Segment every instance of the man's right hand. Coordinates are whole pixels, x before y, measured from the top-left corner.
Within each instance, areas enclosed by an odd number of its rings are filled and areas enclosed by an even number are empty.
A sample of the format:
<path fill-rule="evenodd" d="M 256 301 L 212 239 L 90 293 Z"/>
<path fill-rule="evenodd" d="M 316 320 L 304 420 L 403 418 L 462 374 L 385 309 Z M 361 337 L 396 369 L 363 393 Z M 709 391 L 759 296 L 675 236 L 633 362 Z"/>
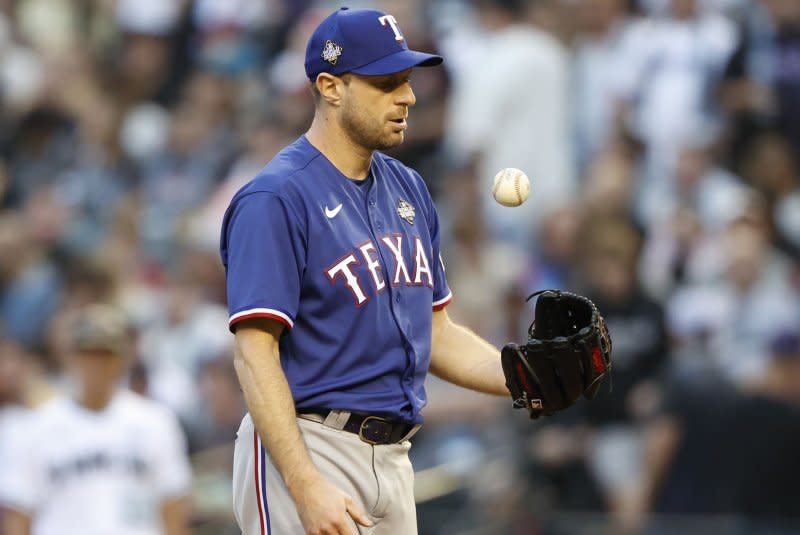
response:
<path fill-rule="evenodd" d="M 354 526 L 353 521 L 365 527 L 372 527 L 373 523 L 350 496 L 326 480 L 321 475 L 317 475 L 300 483 L 292 492 L 301 521 L 308 535 L 359 535 Z"/>

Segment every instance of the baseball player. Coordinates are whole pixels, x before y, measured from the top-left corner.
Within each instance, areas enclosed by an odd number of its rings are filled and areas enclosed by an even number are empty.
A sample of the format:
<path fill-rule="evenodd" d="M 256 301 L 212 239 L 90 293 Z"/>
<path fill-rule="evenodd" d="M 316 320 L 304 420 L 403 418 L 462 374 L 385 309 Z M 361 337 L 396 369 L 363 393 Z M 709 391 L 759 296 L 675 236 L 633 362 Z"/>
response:
<path fill-rule="evenodd" d="M 116 310 L 104 305 L 93 305 L 80 314 L 74 327 L 74 353 L 69 357 L 67 366 L 75 380 L 74 395 L 57 399 L 33 412 L 25 426 L 9 439 L 0 474 L 0 503 L 9 509 L 0 532 L 6 535 L 179 535 L 187 533 L 186 495 L 189 490 L 191 471 L 185 452 L 185 441 L 176 418 L 162 408 L 118 386 L 125 373 L 126 326 Z"/>
<path fill-rule="evenodd" d="M 221 255 L 226 271 L 231 330 L 236 334 L 235 365 L 249 410 L 240 427 L 235 447 L 233 492 L 236 518 L 245 535 L 343 534 L 404 535 L 417 533 L 409 439 L 419 428 L 426 399 L 423 383 L 429 370 L 445 380 L 481 392 L 508 396 L 498 350 L 449 318 L 445 308 L 452 298 L 440 257 L 440 230 L 436 209 L 421 177 L 413 170 L 378 151 L 401 145 L 415 98 L 409 78 L 413 68 L 439 65 L 442 57 L 410 50 L 394 16 L 377 11 L 340 9 L 321 21 L 308 42 L 305 64 L 317 107 L 309 131 L 276 155 L 259 174 L 233 197 L 222 224 Z"/>

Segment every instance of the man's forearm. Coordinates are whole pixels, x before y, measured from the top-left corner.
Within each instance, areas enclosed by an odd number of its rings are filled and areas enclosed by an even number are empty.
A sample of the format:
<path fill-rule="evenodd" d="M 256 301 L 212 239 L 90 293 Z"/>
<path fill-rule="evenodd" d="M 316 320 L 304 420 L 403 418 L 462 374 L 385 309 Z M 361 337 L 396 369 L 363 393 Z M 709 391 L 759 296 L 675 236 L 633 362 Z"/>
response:
<path fill-rule="evenodd" d="M 447 381 L 469 389 L 495 395 L 508 396 L 509 392 L 506 386 L 498 349 L 467 328 L 452 322 L 445 316 L 439 316 L 434 323 L 434 336 L 432 350 L 430 371 L 435 375 Z"/>
<path fill-rule="evenodd" d="M 277 348 L 277 337 L 274 344 L 269 342 L 269 338 L 254 330 L 249 333 L 237 333 L 235 365 L 251 417 L 262 441 L 293 496 L 297 488 L 317 474 L 297 424 L 295 407 L 291 391 L 281 366 Z"/>

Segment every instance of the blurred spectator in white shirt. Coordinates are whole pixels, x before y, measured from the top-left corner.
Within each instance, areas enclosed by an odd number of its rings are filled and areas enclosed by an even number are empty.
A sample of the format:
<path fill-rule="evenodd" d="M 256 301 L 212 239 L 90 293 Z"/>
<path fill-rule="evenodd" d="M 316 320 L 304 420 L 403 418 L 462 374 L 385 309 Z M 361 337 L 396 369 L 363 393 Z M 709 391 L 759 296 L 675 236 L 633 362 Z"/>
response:
<path fill-rule="evenodd" d="M 569 96 L 569 58 L 566 49 L 553 35 L 529 22 L 526 3 L 515 0 L 505 0 L 501 2 L 478 2 L 480 20 L 488 32 L 487 36 L 473 35 L 477 46 L 470 48 L 471 61 L 464 62 L 464 72 L 454 72 L 452 95 L 446 131 L 446 143 L 454 154 L 477 162 L 477 173 L 488 193 L 496 172 L 505 167 L 516 167 L 527 173 L 532 180 L 534 193 L 523 206 L 512 210 L 500 206 L 489 195 L 481 196 L 488 226 L 494 238 L 512 240 L 527 244 L 535 238 L 537 225 L 549 207 L 558 204 L 573 195 L 576 187 L 572 164 L 572 145 L 570 137 Z"/>
<path fill-rule="evenodd" d="M 616 62 L 623 49 L 625 34 L 630 23 L 625 11 L 625 2 L 621 0 L 581 0 L 578 4 L 578 36 L 575 44 L 573 88 L 576 156 L 580 170 L 585 169 L 597 153 L 608 146 L 616 130 L 616 122 L 614 91 Z"/>
<path fill-rule="evenodd" d="M 621 112 L 628 126 L 647 148 L 648 181 L 667 180 L 676 163 L 682 140 L 687 136 L 702 132 L 715 133 L 719 128 L 719 118 L 712 97 L 725 65 L 737 42 L 736 28 L 731 21 L 721 15 L 700 10 L 697 0 L 671 0 L 669 16 L 641 20 L 631 28 L 615 71 L 615 91 L 622 105 Z"/>
<path fill-rule="evenodd" d="M 709 332 L 715 367 L 724 376 L 736 382 L 752 380 L 762 373 L 767 362 L 770 337 L 782 326 L 790 327 L 797 319 L 800 308 L 800 299 L 790 283 L 791 263 L 769 243 L 769 235 L 764 222 L 743 215 L 731 222 L 722 237 L 726 271 L 723 278 L 716 282 L 683 286 L 677 289 L 668 301 L 668 316 L 673 332 L 693 332 L 687 321 L 700 322 Z"/>

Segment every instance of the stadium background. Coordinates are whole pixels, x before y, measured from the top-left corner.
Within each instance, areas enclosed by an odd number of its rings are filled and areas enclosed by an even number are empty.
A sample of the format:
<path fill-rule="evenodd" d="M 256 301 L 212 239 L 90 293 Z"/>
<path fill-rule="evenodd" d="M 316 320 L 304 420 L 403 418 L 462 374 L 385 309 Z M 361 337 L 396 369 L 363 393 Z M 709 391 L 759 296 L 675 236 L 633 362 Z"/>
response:
<path fill-rule="evenodd" d="M 430 381 L 427 424 L 413 444 L 421 534 L 798 534 L 800 357 L 800 3 L 796 0 L 415 0 L 368 3 L 395 15 L 412 47 L 443 53 L 445 68 L 420 70 L 411 77 L 417 95 L 406 143 L 392 154 L 421 171 L 439 205 L 448 278 L 456 296 L 449 313 L 495 343 L 523 340 L 531 313 L 523 298 L 539 288 L 562 287 L 590 295 L 605 313 L 616 346 L 613 385 L 599 399 L 533 425 L 503 402 Z M 302 66 L 306 38 L 319 20 L 339 3 L 280 0 L 0 0 L 0 414 L 18 404 L 34 408 L 60 389 L 69 315 L 88 302 L 112 302 L 127 311 L 134 325 L 135 359 L 129 386 L 172 408 L 184 423 L 194 467 L 193 534 L 235 534 L 230 508 L 231 442 L 244 408 L 232 366 L 222 272 L 217 251 L 220 217 L 229 199 L 279 148 L 305 131 L 313 106 Z M 490 201 L 489 184 L 496 169 L 519 166 L 532 177 L 532 198 L 519 209 L 499 208 Z"/>

